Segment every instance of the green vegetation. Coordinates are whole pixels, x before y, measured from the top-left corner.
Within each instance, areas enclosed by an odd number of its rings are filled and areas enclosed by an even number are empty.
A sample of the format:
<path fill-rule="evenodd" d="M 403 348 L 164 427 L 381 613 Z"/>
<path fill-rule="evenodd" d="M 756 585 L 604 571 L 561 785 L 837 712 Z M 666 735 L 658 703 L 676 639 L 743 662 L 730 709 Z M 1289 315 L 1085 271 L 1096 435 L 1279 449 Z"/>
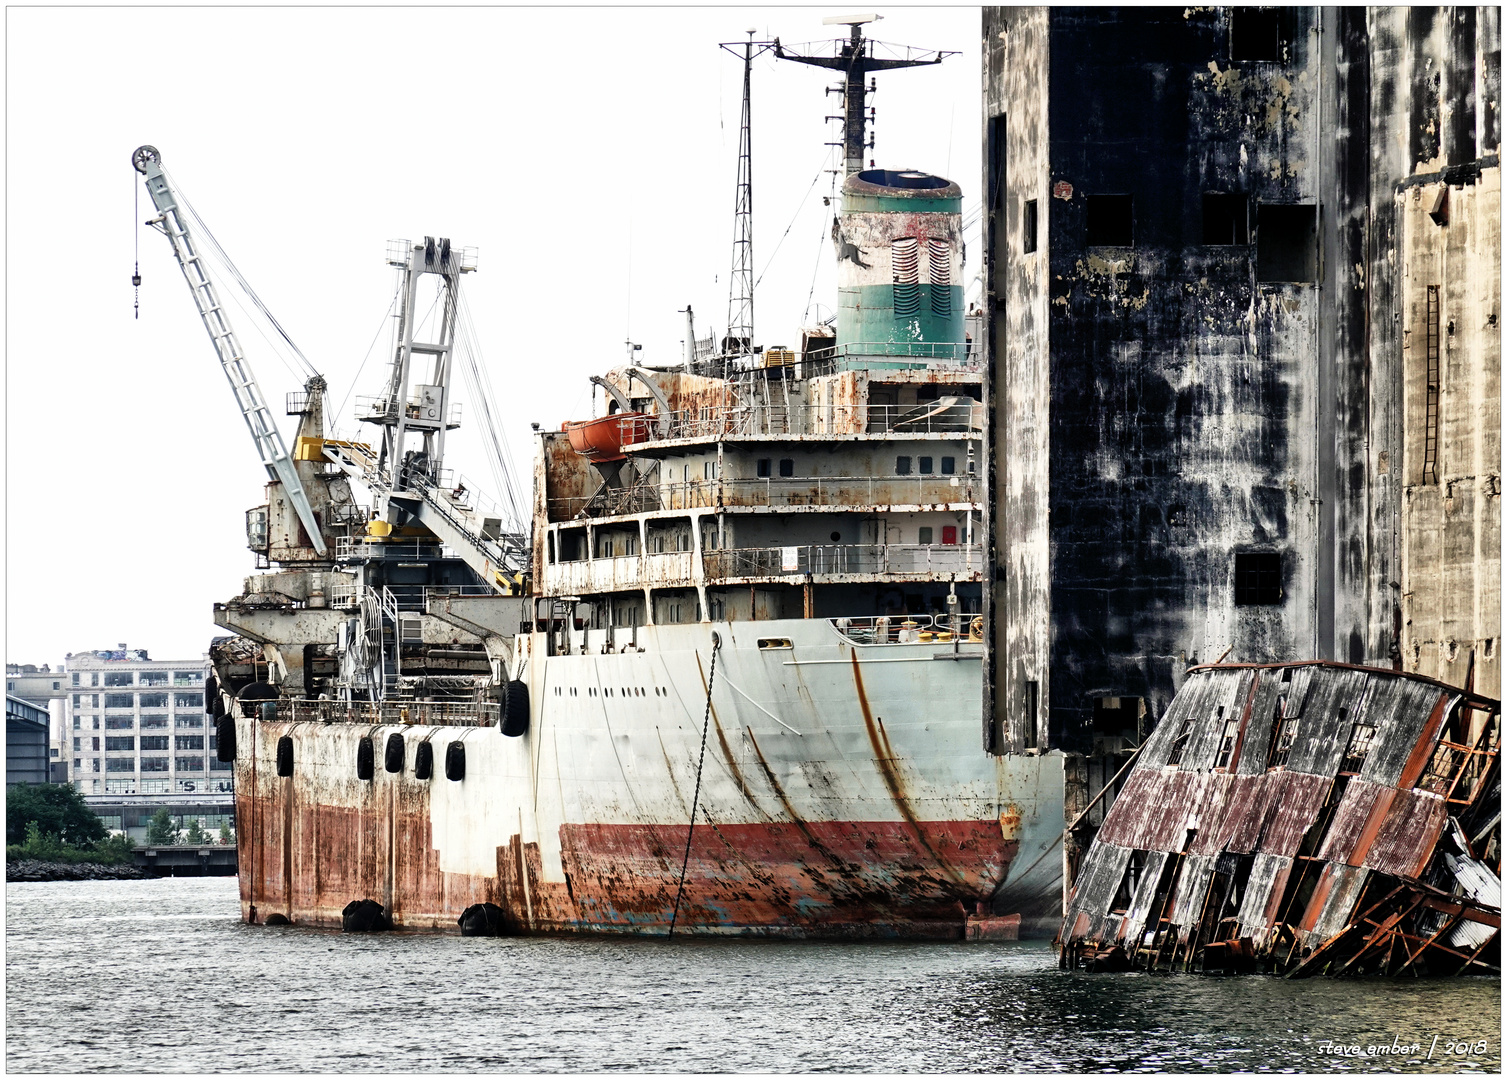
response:
<path fill-rule="evenodd" d="M 222 822 L 219 831 L 219 841 L 223 844 L 228 844 L 232 842 L 233 836 L 228 824 Z"/>
<path fill-rule="evenodd" d="M 197 817 L 192 817 L 183 833 L 182 842 L 193 845 L 201 845 L 210 843 L 210 836 L 203 828 L 201 820 Z"/>
<path fill-rule="evenodd" d="M 7 790 L 7 861 L 27 859 L 49 862 L 76 864 L 90 862 L 111 865 L 130 862 L 134 843 L 124 835 L 109 835 L 103 823 L 73 787 L 66 785 L 19 785 Z"/>
<path fill-rule="evenodd" d="M 161 806 L 149 821 L 148 828 L 147 842 L 152 845 L 177 845 L 180 841 L 180 835 L 167 808 Z"/>

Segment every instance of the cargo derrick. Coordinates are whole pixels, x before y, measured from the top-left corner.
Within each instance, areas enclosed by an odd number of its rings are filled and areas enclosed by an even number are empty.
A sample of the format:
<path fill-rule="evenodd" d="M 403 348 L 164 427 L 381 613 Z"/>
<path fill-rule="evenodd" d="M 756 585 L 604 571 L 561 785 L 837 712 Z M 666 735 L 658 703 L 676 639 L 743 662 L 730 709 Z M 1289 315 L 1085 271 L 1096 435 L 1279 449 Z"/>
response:
<path fill-rule="evenodd" d="M 302 393 L 288 395 L 287 413 L 300 418 L 290 454 L 233 332 L 187 216 L 193 214 L 167 180 L 156 148 L 144 146 L 132 156 L 158 212 L 150 222 L 168 237 L 267 471 L 266 502 L 246 512 L 247 544 L 266 573 L 247 577 L 242 595 L 214 607 L 215 622 L 238 636 L 216 640 L 210 652 L 217 671 L 208 706 L 218 717 L 239 700 L 245 713 L 257 702 L 278 698 L 292 706 L 317 700 L 372 703 L 407 698 L 471 704 L 493 701 L 517 619 L 501 619 L 484 602 L 518 590 L 523 544 L 502 532 L 501 518 L 478 513 L 442 468 L 445 432 L 456 428 L 458 411 L 449 398 L 460 275 L 475 268 L 474 253 L 428 237 L 422 246 L 398 242 L 388 261 L 401 270 L 402 303 L 397 346 L 385 395 L 358 401 L 359 418 L 382 428 L 380 446 L 326 437 L 325 382 L 252 293 L 252 298 L 310 372 Z M 424 273 L 441 276 L 447 298 L 434 342 L 415 340 L 415 288 Z M 426 381 L 408 390 L 416 356 L 434 360 Z M 352 479 L 367 487 L 374 504 L 366 511 L 354 501 Z M 243 288 L 250 291 L 200 222 L 206 241 Z"/>

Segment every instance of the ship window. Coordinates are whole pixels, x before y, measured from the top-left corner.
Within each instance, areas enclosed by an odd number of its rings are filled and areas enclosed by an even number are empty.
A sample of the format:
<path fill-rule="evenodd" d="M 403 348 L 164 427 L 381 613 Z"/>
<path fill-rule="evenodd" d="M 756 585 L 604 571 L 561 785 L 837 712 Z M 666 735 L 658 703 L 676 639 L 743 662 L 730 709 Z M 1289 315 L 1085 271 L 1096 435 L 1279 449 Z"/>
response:
<path fill-rule="evenodd" d="M 933 541 L 933 528 L 928 526 L 924 526 L 918 528 L 918 543 L 922 545 L 930 545 Z"/>
<path fill-rule="evenodd" d="M 1313 282 L 1316 278 L 1317 255 L 1316 206 L 1309 205 L 1258 205 L 1256 225 L 1257 280 L 1261 282 Z"/>
<path fill-rule="evenodd" d="M 1244 194 L 1205 193 L 1202 198 L 1202 223 L 1203 245 L 1245 245 L 1249 243 L 1248 200 Z"/>
<path fill-rule="evenodd" d="M 1086 195 L 1086 245 L 1091 246 L 1133 246 L 1133 198 L 1128 194 Z"/>
<path fill-rule="evenodd" d="M 779 477 L 794 477 L 794 460 L 789 458 L 785 458 L 779 460 Z"/>
<path fill-rule="evenodd" d="M 943 475 L 953 475 L 956 471 L 956 466 L 955 457 L 947 456 L 941 457 L 941 468 L 940 470 Z"/>
<path fill-rule="evenodd" d="M 108 687 L 120 687 L 133 685 L 133 673 L 129 672 L 107 672 L 105 675 L 105 685 Z"/>
<path fill-rule="evenodd" d="M 552 564 L 556 562 L 556 538 L 554 533 L 547 534 L 547 554 L 548 562 Z"/>
<path fill-rule="evenodd" d="M 1038 201 L 1033 199 L 1025 201 L 1022 226 L 1023 238 L 1022 250 L 1026 255 L 1037 251 L 1038 218 Z"/>
<path fill-rule="evenodd" d="M 1282 578 L 1280 553 L 1247 552 L 1235 554 L 1235 606 L 1275 605 L 1282 603 Z"/>
<path fill-rule="evenodd" d="M 757 476 L 761 478 L 767 478 L 771 476 L 771 459 L 765 458 L 758 459 L 756 464 Z"/>
<path fill-rule="evenodd" d="M 934 459 L 929 456 L 921 456 L 918 460 L 918 470 L 921 475 L 931 475 L 934 471 Z"/>
<path fill-rule="evenodd" d="M 912 474 L 912 458 L 909 456 L 898 456 L 896 460 L 896 474 L 902 476 Z"/>

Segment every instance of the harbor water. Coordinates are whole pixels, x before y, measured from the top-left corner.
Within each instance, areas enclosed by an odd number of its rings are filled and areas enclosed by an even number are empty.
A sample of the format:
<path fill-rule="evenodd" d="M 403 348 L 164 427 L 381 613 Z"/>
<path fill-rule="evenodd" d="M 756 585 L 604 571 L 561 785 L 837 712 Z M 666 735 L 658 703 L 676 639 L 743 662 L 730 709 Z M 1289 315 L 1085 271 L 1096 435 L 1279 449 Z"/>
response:
<path fill-rule="evenodd" d="M 1063 973 L 1047 942 L 987 944 L 829 943 L 684 939 L 483 939 L 408 933 L 368 935 L 241 925 L 235 878 L 7 884 L 6 897 L 6 1068 L 11 1072 L 420 1071 L 449 1072 L 641 1071 L 686 1072 L 1352 1071 L 1501 1072 L 1500 983 L 1486 978 L 1341 981 Z"/>

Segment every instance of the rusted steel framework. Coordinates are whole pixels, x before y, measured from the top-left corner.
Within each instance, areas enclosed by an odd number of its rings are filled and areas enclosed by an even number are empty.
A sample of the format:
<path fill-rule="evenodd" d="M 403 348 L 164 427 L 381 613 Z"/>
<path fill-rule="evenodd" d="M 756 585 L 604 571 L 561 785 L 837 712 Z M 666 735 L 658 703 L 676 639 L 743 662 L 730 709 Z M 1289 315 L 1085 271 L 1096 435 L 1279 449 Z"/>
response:
<path fill-rule="evenodd" d="M 1282 973 L 1293 978 L 1311 975 L 1495 973 L 1499 971 L 1500 879 L 1499 702 L 1416 675 L 1326 662 L 1280 665 L 1222 665 L 1193 668 L 1140 757 L 1083 860 L 1058 939 L 1063 968 Z"/>

